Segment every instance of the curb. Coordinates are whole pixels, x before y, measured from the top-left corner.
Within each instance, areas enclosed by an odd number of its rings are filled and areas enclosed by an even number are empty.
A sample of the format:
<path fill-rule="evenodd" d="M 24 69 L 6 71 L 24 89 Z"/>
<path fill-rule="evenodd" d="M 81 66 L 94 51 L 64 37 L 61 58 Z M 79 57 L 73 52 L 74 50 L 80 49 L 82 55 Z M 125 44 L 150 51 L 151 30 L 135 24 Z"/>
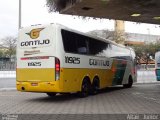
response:
<path fill-rule="evenodd" d="M 16 88 L 0 88 L 0 91 L 16 91 Z"/>
<path fill-rule="evenodd" d="M 4 77 L 0 76 L 0 79 L 16 79 L 16 77 L 15 76 L 11 77 L 5 77 L 7 76 Z"/>
<path fill-rule="evenodd" d="M 159 81 L 156 81 L 152 82 L 137 82 L 132 85 L 141 85 L 144 84 L 142 85 L 153 84 L 158 84 L 159 86 L 160 82 Z"/>

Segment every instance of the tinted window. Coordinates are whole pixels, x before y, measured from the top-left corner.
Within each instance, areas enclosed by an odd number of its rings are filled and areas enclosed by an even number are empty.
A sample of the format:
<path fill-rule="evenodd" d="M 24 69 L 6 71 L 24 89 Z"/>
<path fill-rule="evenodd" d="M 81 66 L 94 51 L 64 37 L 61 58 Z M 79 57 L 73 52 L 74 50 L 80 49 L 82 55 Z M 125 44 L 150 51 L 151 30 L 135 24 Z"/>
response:
<path fill-rule="evenodd" d="M 88 52 L 88 41 L 87 43 L 88 37 L 72 32 L 64 30 L 62 30 L 62 35 L 64 47 L 64 50 L 67 52 L 74 53 L 83 54 L 87 54 Z"/>
<path fill-rule="evenodd" d="M 63 30 L 60 32 L 62 32 L 62 36 L 64 47 L 64 49 L 66 52 L 77 53 L 77 48 L 76 35 L 71 32 Z"/>
<path fill-rule="evenodd" d="M 104 52 L 107 50 L 108 46 L 108 44 L 104 42 L 96 40 L 97 39 L 90 38 L 89 41 L 89 54 L 99 56 L 105 56 Z"/>
<path fill-rule="evenodd" d="M 77 35 L 77 50 L 79 54 L 87 54 L 88 52 L 88 37 L 81 35 L 77 34 L 76 37 Z"/>
<path fill-rule="evenodd" d="M 107 56 L 108 52 L 108 43 L 102 42 L 104 41 L 99 41 L 93 38 L 92 38 L 82 35 L 72 32 L 64 30 L 62 30 L 62 36 L 63 40 L 64 48 L 65 51 L 71 53 L 83 54 L 87 54 L 97 56 Z"/>

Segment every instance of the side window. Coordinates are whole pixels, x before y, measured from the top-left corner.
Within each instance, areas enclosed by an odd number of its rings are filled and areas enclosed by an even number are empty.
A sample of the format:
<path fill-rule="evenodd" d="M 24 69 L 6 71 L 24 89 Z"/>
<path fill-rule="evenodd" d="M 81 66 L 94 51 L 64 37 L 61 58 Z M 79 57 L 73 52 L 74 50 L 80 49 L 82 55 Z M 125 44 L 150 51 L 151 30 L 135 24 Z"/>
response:
<path fill-rule="evenodd" d="M 87 43 L 88 45 L 87 38 L 87 37 L 82 35 L 78 35 L 77 33 L 77 50 L 79 54 L 87 54 L 88 52 L 88 46 Z"/>
<path fill-rule="evenodd" d="M 88 52 L 88 44 L 87 40 L 88 42 L 88 37 L 72 32 L 64 30 L 62 30 L 61 33 L 62 33 L 62 37 L 63 41 L 64 49 L 66 52 L 80 54 L 87 54 Z"/>
<path fill-rule="evenodd" d="M 75 34 L 74 34 L 71 32 L 64 30 L 62 30 L 61 33 L 62 33 L 62 37 L 63 41 L 64 49 L 66 52 L 75 53 L 77 53 L 77 47 L 76 38 Z"/>
<path fill-rule="evenodd" d="M 97 39 L 90 38 L 89 43 L 89 53 L 90 55 L 101 56 L 106 56 L 105 52 L 106 54 L 105 50 L 106 51 L 108 47 L 108 44 L 104 42 L 96 40 Z"/>
<path fill-rule="evenodd" d="M 97 56 L 109 56 L 109 51 L 108 51 L 109 49 L 108 48 L 109 44 L 105 42 L 97 40 L 93 38 L 92 38 L 82 35 L 72 32 L 65 30 L 61 30 L 62 37 L 63 41 L 64 49 L 66 52 L 80 54 L 85 54 L 85 55 L 87 54 Z"/>

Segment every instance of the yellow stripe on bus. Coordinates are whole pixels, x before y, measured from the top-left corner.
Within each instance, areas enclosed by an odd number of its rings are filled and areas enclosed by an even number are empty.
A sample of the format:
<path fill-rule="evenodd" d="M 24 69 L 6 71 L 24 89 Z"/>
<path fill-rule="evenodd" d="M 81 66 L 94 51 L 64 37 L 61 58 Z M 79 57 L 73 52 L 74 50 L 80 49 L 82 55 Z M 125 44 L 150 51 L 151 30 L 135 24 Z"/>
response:
<path fill-rule="evenodd" d="M 55 80 L 55 69 L 48 68 L 36 69 L 19 69 L 21 68 L 17 69 L 17 88 L 19 91 L 23 91 L 42 92 L 76 92 L 81 90 L 81 85 L 84 77 L 87 76 L 89 77 L 91 82 L 92 82 L 95 76 L 98 76 L 100 81 L 100 88 L 103 88 L 112 85 L 113 79 L 115 73 L 112 71 L 108 69 L 97 69 L 73 68 L 62 68 L 61 71 L 60 76 L 60 80 L 56 81 Z M 39 83 L 38 84 L 37 86 L 34 86 L 35 83 Z M 22 87 L 26 88 L 24 89 L 26 90 L 22 90 Z M 33 84 L 33 87 L 32 85 Z"/>

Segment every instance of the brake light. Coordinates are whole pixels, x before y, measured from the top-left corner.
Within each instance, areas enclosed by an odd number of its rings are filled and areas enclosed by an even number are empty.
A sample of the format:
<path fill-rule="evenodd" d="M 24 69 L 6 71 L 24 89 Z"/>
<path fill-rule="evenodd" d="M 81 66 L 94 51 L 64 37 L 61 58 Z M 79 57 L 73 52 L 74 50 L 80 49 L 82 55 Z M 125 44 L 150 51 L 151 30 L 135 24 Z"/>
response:
<path fill-rule="evenodd" d="M 59 80 L 60 78 L 60 60 L 57 58 L 55 58 L 55 80 Z"/>
<path fill-rule="evenodd" d="M 29 60 L 29 58 L 21 58 L 21 60 Z"/>
<path fill-rule="evenodd" d="M 32 60 L 45 59 L 49 59 L 49 56 L 38 56 L 34 57 L 26 57 L 20 59 L 22 60 Z"/>

